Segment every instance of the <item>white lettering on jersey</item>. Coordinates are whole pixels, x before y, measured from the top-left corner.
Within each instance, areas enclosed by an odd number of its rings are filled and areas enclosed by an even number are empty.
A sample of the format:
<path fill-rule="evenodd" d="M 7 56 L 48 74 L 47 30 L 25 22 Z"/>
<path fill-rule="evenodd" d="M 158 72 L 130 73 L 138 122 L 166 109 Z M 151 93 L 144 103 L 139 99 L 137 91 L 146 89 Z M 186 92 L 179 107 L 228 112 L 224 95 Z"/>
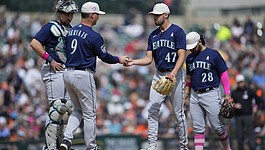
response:
<path fill-rule="evenodd" d="M 175 48 L 175 43 L 169 40 L 163 39 L 160 40 L 152 43 L 153 47 L 153 50 L 157 49 L 161 47 L 166 47 L 174 50 Z"/>
<path fill-rule="evenodd" d="M 105 45 L 102 45 L 101 47 L 101 51 L 104 53 L 106 53 L 106 49 Z"/>
<path fill-rule="evenodd" d="M 69 30 L 68 36 L 78 36 L 84 39 L 87 37 L 87 33 L 80 30 L 71 30 L 70 32 Z"/>
<path fill-rule="evenodd" d="M 193 63 L 188 65 L 190 70 L 191 71 L 197 68 L 202 68 L 203 69 L 210 70 L 211 68 L 211 64 L 206 62 L 200 61 L 195 61 L 197 62 L 193 62 Z"/>

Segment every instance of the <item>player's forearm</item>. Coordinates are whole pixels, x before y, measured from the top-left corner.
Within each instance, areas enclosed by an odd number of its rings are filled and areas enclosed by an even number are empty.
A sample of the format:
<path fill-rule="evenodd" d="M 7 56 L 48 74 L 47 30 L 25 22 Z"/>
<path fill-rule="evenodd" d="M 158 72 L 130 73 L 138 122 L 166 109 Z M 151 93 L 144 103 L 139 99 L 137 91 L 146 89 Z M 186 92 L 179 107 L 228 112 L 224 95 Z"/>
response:
<path fill-rule="evenodd" d="M 191 87 L 191 76 L 189 75 L 187 75 L 185 81 L 186 82 L 184 90 L 184 94 L 189 95 L 190 95 Z"/>
<path fill-rule="evenodd" d="M 230 84 L 229 77 L 227 71 L 226 71 L 222 73 L 221 76 L 221 80 L 223 87 L 225 95 L 230 95 Z"/>
<path fill-rule="evenodd" d="M 144 66 L 149 65 L 152 63 L 152 58 L 146 57 L 142 58 L 134 60 L 133 59 L 133 64 L 136 65 Z"/>
<path fill-rule="evenodd" d="M 30 44 L 30 45 L 36 53 L 38 56 L 42 57 L 42 56 L 45 51 L 45 50 L 39 41 L 35 39 L 33 39 Z"/>
<path fill-rule="evenodd" d="M 118 56 L 114 56 L 108 53 L 106 53 L 105 57 L 99 57 L 102 61 L 106 63 L 111 64 L 119 63 L 124 61 L 121 56 L 120 59 Z"/>
<path fill-rule="evenodd" d="M 44 48 L 38 40 L 34 39 L 33 39 L 30 44 L 30 45 L 36 53 L 36 54 L 45 60 L 49 62 L 52 62 L 53 58 L 46 52 Z"/>
<path fill-rule="evenodd" d="M 173 75 L 177 74 L 177 73 L 179 70 L 183 65 L 185 61 L 186 54 L 184 50 L 180 50 L 180 52 L 178 54 L 179 56 L 174 68 L 172 72 L 173 73 L 175 74 Z"/>

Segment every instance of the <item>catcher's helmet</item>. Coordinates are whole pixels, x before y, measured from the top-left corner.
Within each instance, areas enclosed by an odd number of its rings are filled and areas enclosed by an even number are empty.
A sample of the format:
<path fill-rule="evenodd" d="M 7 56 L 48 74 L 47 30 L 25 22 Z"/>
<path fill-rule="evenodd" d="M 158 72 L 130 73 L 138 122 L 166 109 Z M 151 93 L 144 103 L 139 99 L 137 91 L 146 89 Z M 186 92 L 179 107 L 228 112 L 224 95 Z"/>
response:
<path fill-rule="evenodd" d="M 57 6 L 56 4 L 56 9 L 57 13 L 58 11 L 66 13 L 74 13 L 78 12 L 78 7 L 74 1 L 70 0 L 59 0 Z"/>

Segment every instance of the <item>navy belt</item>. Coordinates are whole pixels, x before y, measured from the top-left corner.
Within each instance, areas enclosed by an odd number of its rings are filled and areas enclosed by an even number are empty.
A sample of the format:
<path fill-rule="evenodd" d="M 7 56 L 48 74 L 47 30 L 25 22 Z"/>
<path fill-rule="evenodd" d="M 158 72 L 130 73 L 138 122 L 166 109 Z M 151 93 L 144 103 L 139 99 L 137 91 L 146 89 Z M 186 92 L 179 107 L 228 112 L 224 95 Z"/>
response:
<path fill-rule="evenodd" d="M 170 72 L 174 69 L 157 69 L 158 71 L 163 73 L 166 72 Z"/>
<path fill-rule="evenodd" d="M 195 92 L 199 94 L 210 91 L 214 89 L 214 87 L 211 87 L 203 89 L 194 90 Z"/>
<path fill-rule="evenodd" d="M 90 71 L 95 72 L 90 68 L 85 68 L 71 67 L 67 67 L 68 70 L 79 70 L 86 71 Z"/>

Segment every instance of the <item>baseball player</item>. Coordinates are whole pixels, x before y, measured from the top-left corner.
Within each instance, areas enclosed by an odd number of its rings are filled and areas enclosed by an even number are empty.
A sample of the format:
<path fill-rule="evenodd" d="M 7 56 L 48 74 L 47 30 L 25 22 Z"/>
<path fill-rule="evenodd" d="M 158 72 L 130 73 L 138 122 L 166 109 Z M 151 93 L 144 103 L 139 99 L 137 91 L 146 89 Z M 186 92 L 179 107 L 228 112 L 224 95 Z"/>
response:
<path fill-rule="evenodd" d="M 186 101 L 190 95 L 190 112 L 192 120 L 194 131 L 194 138 L 195 150 L 202 150 L 204 146 L 205 140 L 205 136 L 204 136 L 206 117 L 207 117 L 209 121 L 211 126 L 215 131 L 222 145 L 225 150 L 231 150 L 229 142 L 228 134 L 225 128 L 218 115 L 220 110 L 222 96 L 219 88 L 220 80 L 223 86 L 225 97 L 226 99 L 231 100 L 230 91 L 230 84 L 228 75 L 227 70 L 228 69 L 225 62 L 221 56 L 217 51 L 212 49 L 205 46 L 205 41 L 203 36 L 201 36 L 196 32 L 191 32 L 187 34 L 186 39 L 187 46 L 186 49 L 192 52 L 187 56 L 186 61 L 187 70 L 186 73 L 186 82 L 184 98 Z"/>
<path fill-rule="evenodd" d="M 152 88 L 150 88 L 150 94 L 148 108 L 148 137 L 149 147 L 145 150 L 156 150 L 157 148 L 158 121 L 158 116 L 161 105 L 165 99 L 169 96 L 171 101 L 176 118 L 177 124 L 179 128 L 180 150 L 187 150 L 188 148 L 187 127 L 183 104 L 184 74 L 182 67 L 185 60 L 186 44 L 186 36 L 182 28 L 177 25 L 170 23 L 169 19 L 170 9 L 166 4 L 162 3 L 158 3 L 153 7 L 153 11 L 148 13 L 153 15 L 155 25 L 159 27 L 152 32 L 149 36 L 148 41 L 148 45 L 146 55 L 144 58 L 133 60 L 129 60 L 127 66 L 136 65 L 151 65 L 153 58 L 155 62 L 156 72 L 153 77 L 152 85 L 158 81 L 162 77 L 166 75 L 169 79 L 175 77 L 177 81 L 175 85 L 174 90 L 168 95 L 162 95 L 158 93 Z"/>
<path fill-rule="evenodd" d="M 66 52 L 67 60 L 65 65 L 67 69 L 64 73 L 64 80 L 66 88 L 71 98 L 73 104 L 74 110 L 70 117 L 64 134 L 64 138 L 63 142 L 60 147 L 60 150 L 66 150 L 70 149 L 74 133 L 79 126 L 82 119 L 84 119 L 84 136 L 85 142 L 87 149 L 91 150 L 95 150 L 99 149 L 96 143 L 96 88 L 95 84 L 94 75 L 96 68 L 97 56 L 103 61 L 110 64 L 120 63 L 122 64 L 125 62 L 126 56 L 119 57 L 109 54 L 104 44 L 104 41 L 101 35 L 93 30 L 92 27 L 98 22 L 99 16 L 105 14 L 105 12 L 101 11 L 98 4 L 94 2 L 87 2 L 82 5 L 81 12 L 81 23 L 71 29 L 68 33 L 66 37 Z"/>
<path fill-rule="evenodd" d="M 33 49 L 39 56 L 45 60 L 45 62 L 41 69 L 42 79 L 45 85 L 47 94 L 47 98 L 50 106 L 49 113 L 46 123 L 45 132 L 45 137 L 46 143 L 45 149 L 50 149 L 54 150 L 58 148 L 63 138 L 63 132 L 72 109 L 70 98 L 65 89 L 63 79 L 63 75 L 65 59 L 64 49 L 65 41 L 65 36 L 68 31 L 71 27 L 70 22 L 72 21 L 74 13 L 78 11 L 78 8 L 74 1 L 70 0 L 64 0 L 66 1 L 59 0 L 56 8 L 57 16 L 56 20 L 53 20 L 44 25 L 41 29 L 35 36 L 32 40 L 30 44 Z"/>

